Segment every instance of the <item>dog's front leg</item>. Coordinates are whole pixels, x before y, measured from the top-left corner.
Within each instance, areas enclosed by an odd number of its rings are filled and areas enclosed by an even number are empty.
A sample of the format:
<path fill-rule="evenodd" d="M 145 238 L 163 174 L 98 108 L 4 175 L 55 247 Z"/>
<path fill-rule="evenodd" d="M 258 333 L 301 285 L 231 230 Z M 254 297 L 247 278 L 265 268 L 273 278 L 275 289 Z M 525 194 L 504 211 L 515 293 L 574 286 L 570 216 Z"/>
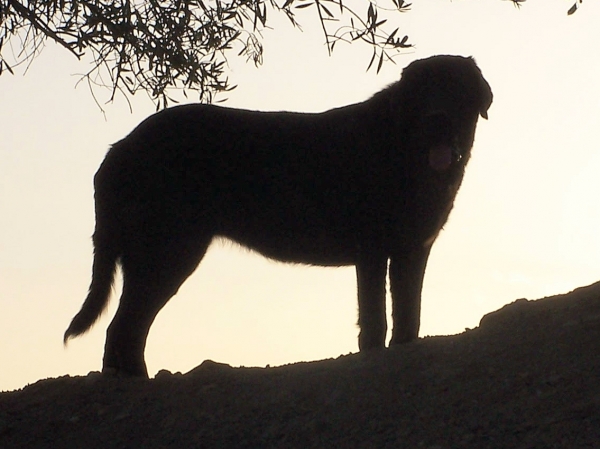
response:
<path fill-rule="evenodd" d="M 386 317 L 385 285 L 387 266 L 387 256 L 379 254 L 363 254 L 359 258 L 356 264 L 357 278 L 359 315 L 358 322 L 360 330 L 359 337 L 359 347 L 360 351 L 385 347 L 385 341 L 387 328 Z"/>
<path fill-rule="evenodd" d="M 392 301 L 392 309 L 393 327 L 390 345 L 405 343 L 412 341 L 418 338 L 420 323 L 421 301 L 421 294 L 425 270 L 431 247 L 429 245 L 392 255 L 389 268 L 390 286 Z"/>

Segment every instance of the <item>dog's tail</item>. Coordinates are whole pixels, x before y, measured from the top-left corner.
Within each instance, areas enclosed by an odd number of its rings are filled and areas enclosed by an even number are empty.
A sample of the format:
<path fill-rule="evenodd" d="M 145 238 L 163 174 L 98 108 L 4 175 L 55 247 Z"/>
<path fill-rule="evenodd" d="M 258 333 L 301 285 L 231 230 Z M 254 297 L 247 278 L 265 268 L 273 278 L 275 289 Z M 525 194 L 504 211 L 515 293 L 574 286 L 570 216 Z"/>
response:
<path fill-rule="evenodd" d="M 113 283 L 117 264 L 118 254 L 110 244 L 105 244 L 106 240 L 99 238 L 97 232 L 94 237 L 94 258 L 92 272 L 92 279 L 88 295 L 83 304 L 81 309 L 72 320 L 64 335 L 64 343 L 66 344 L 69 339 L 80 335 L 86 332 L 95 323 L 107 306 Z"/>

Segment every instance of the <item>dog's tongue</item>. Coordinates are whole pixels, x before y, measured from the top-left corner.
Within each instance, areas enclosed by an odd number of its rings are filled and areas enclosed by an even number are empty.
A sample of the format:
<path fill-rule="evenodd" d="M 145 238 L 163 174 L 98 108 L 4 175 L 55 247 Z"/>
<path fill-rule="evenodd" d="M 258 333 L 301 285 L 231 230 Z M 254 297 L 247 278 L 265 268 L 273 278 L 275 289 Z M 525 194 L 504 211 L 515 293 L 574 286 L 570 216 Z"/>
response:
<path fill-rule="evenodd" d="M 436 171 L 441 172 L 446 171 L 450 166 L 452 162 L 452 147 L 447 145 L 437 145 L 439 146 L 432 147 L 429 151 L 429 163 L 430 167 Z"/>

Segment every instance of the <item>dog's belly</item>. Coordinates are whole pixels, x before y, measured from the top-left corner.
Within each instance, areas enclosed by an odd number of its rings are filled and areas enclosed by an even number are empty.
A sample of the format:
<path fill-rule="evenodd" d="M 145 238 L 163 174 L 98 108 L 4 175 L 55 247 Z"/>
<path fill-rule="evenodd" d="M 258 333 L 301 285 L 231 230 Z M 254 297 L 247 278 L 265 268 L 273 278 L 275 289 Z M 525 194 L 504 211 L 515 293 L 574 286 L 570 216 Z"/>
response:
<path fill-rule="evenodd" d="M 381 206 L 377 208 L 339 208 L 330 203 L 327 207 L 308 207 L 308 202 L 282 208 L 280 203 L 275 205 L 266 200 L 260 208 L 247 204 L 237 203 L 238 207 L 221 209 L 222 216 L 216 217 L 217 224 L 213 235 L 229 239 L 272 259 L 286 262 L 325 266 L 338 266 L 355 265 L 361 255 L 377 253 L 391 257 L 392 254 L 431 244 L 446 220 L 452 203 L 450 199 L 438 201 L 435 208 L 418 208 L 410 203 L 405 205 L 407 210 Z"/>
<path fill-rule="evenodd" d="M 278 228 L 267 224 L 260 229 L 239 226 L 219 232 L 218 236 L 227 238 L 272 259 L 285 262 L 324 266 L 339 266 L 354 265 L 360 250 L 360 240 L 346 230 L 334 229 L 304 229 Z"/>

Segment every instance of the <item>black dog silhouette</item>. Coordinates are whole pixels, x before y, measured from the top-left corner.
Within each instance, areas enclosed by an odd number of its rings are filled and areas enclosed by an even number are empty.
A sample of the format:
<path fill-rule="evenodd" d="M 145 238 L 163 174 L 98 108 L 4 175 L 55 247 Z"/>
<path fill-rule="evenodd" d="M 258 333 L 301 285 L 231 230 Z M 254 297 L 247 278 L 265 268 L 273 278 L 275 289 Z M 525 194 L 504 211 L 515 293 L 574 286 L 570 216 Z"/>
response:
<path fill-rule="evenodd" d="M 411 63 L 403 72 L 401 80 L 366 101 L 320 113 L 259 112 L 196 104 L 176 107 L 159 112 L 142 122 L 129 136 L 112 146 L 95 177 L 96 226 L 93 241 L 95 246 L 92 281 L 87 299 L 65 333 L 65 341 L 87 331 L 106 307 L 117 263 L 123 268 L 123 289 L 118 310 L 108 329 L 102 370 L 120 375 L 147 376 L 144 354 L 147 335 L 156 315 L 198 265 L 214 237 L 227 237 L 272 259 L 323 266 L 357 266 L 360 350 L 386 346 L 385 283 L 389 271 L 394 325 L 390 344 L 409 342 L 418 336 L 422 282 L 431 246 L 448 217 L 467 164 L 479 115 L 485 118 L 493 97 L 489 86 L 471 57 L 437 56 Z"/>

